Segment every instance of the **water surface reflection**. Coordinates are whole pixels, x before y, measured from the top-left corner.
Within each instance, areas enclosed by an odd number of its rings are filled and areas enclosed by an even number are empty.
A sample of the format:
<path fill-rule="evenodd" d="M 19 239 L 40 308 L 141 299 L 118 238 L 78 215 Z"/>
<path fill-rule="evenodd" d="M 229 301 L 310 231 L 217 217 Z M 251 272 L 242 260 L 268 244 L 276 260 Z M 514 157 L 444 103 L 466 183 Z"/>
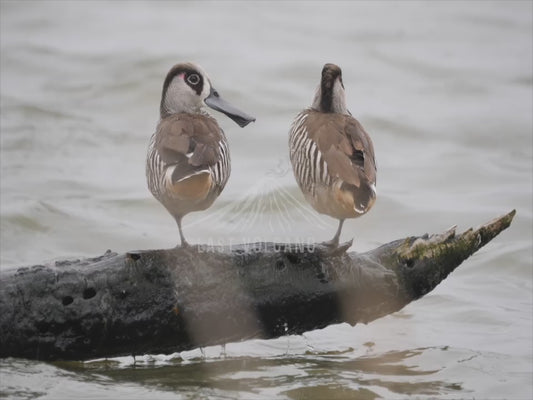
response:
<path fill-rule="evenodd" d="M 103 360 L 83 363 L 75 362 L 54 363 L 58 367 L 91 381 L 99 380 L 102 385 L 110 384 L 116 387 L 131 384 L 137 384 L 153 390 L 179 393 L 186 398 L 201 398 L 215 395 L 219 398 L 264 398 L 271 395 L 291 399 L 340 399 L 353 398 L 360 399 L 393 398 L 415 395 L 419 398 L 457 394 L 464 389 L 458 379 L 448 379 L 440 373 L 444 368 L 433 368 L 431 360 L 449 356 L 438 354 L 450 351 L 447 347 L 437 348 L 424 348 L 367 355 L 356 357 L 353 349 L 320 353 L 308 351 L 303 354 L 268 357 L 220 357 L 206 358 L 200 356 L 186 359 L 176 354 L 163 360 L 157 356 L 148 357 L 125 364 L 116 360 Z M 462 356 L 454 362 L 461 362 Z M 368 343 L 369 350 L 373 343 Z M 457 353 L 450 357 L 458 357 Z"/>

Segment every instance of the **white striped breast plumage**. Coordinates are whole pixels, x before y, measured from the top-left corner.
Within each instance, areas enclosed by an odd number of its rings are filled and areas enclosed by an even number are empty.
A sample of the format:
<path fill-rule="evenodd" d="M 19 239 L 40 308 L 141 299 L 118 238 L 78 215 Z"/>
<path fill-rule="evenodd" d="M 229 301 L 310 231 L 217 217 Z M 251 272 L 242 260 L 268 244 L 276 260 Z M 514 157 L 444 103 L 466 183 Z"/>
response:
<path fill-rule="evenodd" d="M 215 119 L 204 110 L 204 104 L 225 114 L 242 127 L 255 120 L 222 99 L 201 67 L 191 63 L 182 63 L 174 66 L 168 73 L 164 83 L 160 107 L 160 119 L 155 132 L 150 139 L 146 163 L 147 184 L 152 193 L 177 221 L 182 246 L 188 246 L 182 230 L 182 218 L 190 212 L 203 210 L 209 207 L 223 190 L 230 174 L 231 168 L 230 153 L 225 135 Z"/>
<path fill-rule="evenodd" d="M 325 244 L 337 249 L 344 219 L 355 218 L 364 214 L 370 210 L 376 200 L 376 168 L 373 145 L 369 136 L 358 121 L 346 109 L 344 87 L 340 68 L 333 64 L 326 64 L 323 69 L 321 81 L 311 107 L 299 113 L 292 124 L 289 135 L 289 152 L 295 178 L 307 201 L 319 212 L 339 219 L 339 226 L 333 239 Z"/>
<path fill-rule="evenodd" d="M 304 111 L 297 116 L 290 132 L 289 142 L 290 156 L 291 160 L 293 160 L 294 172 L 297 177 L 297 181 L 303 191 L 314 194 L 318 185 L 331 185 L 331 178 L 328 172 L 328 168 L 316 143 L 309 137 L 306 126 L 307 113 Z"/>

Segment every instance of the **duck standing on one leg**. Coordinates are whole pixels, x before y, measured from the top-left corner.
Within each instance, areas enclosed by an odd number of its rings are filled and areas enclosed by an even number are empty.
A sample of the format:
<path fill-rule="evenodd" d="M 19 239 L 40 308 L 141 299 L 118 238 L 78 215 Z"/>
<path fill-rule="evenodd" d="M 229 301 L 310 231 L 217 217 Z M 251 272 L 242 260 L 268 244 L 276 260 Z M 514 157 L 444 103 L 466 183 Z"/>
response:
<path fill-rule="evenodd" d="M 217 91 L 213 88 L 207 75 L 201 67 L 192 63 L 182 63 L 174 66 L 168 73 L 164 82 L 160 107 L 160 119 L 155 132 L 152 136 L 149 144 L 146 167 L 147 184 L 152 194 L 169 212 L 177 222 L 182 246 L 187 246 L 181 225 L 183 216 L 191 212 L 207 209 L 221 193 L 230 175 L 230 153 L 225 135 L 216 120 L 205 111 L 205 105 L 223 113 L 243 127 L 256 119 L 234 107 L 222 99 Z"/>
<path fill-rule="evenodd" d="M 323 244 L 335 251 L 339 245 L 339 239 L 345 218 L 356 218 L 368 212 L 376 200 L 376 166 L 372 141 L 359 122 L 353 117 L 347 109 L 341 69 L 335 64 L 327 64 L 323 67 L 321 81 L 314 98 L 311 108 L 305 109 L 297 115 L 290 130 L 289 139 L 290 158 L 297 182 L 306 199 L 317 212 L 339 219 L 339 225 L 336 233 L 332 240 Z M 343 249 L 352 245 L 350 241 Z"/>

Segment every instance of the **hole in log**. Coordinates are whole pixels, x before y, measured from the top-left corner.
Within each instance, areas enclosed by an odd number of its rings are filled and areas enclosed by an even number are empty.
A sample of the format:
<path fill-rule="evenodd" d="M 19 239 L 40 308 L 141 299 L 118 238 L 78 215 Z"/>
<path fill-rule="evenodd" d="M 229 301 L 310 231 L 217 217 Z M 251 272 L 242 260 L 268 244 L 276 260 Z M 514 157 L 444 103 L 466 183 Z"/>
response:
<path fill-rule="evenodd" d="M 86 288 L 83 292 L 83 298 L 85 299 L 89 299 L 95 296 L 96 294 L 96 290 L 93 288 Z"/>
<path fill-rule="evenodd" d="M 38 321 L 36 324 L 36 326 L 39 331 L 39 332 L 43 333 L 48 331 L 50 327 L 50 324 L 44 321 Z"/>
<path fill-rule="evenodd" d="M 67 306 L 73 302 L 73 298 L 70 296 L 64 296 L 62 300 L 62 304 L 65 306 Z"/>
<path fill-rule="evenodd" d="M 128 253 L 125 255 L 135 261 L 139 260 L 141 257 L 141 255 L 136 253 Z"/>
<path fill-rule="evenodd" d="M 297 264 L 299 262 L 299 258 L 297 254 L 291 253 L 290 252 L 285 254 L 286 257 L 291 264 Z"/>

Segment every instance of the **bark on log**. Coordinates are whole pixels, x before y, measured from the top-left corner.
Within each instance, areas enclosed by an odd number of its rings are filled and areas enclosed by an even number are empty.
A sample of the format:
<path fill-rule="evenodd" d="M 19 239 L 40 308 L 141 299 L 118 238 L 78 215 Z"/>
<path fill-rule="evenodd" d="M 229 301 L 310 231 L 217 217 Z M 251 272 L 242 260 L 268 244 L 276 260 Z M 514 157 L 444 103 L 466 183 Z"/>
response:
<path fill-rule="evenodd" d="M 169 353 L 198 347 L 257 338 L 273 338 L 289 334 L 298 334 L 337 323 L 366 323 L 396 311 L 432 290 L 468 257 L 509 226 L 515 214 L 515 210 L 478 228 L 456 235 L 454 228 L 442 234 L 397 240 L 365 253 L 345 253 L 331 256 L 317 248 L 285 244 L 260 243 L 213 249 L 209 248 L 134 251 L 119 255 L 109 252 L 96 258 L 19 268 L 2 272 L 0 276 L 0 356 L 47 360 L 70 359 L 78 360 L 146 353 Z"/>

